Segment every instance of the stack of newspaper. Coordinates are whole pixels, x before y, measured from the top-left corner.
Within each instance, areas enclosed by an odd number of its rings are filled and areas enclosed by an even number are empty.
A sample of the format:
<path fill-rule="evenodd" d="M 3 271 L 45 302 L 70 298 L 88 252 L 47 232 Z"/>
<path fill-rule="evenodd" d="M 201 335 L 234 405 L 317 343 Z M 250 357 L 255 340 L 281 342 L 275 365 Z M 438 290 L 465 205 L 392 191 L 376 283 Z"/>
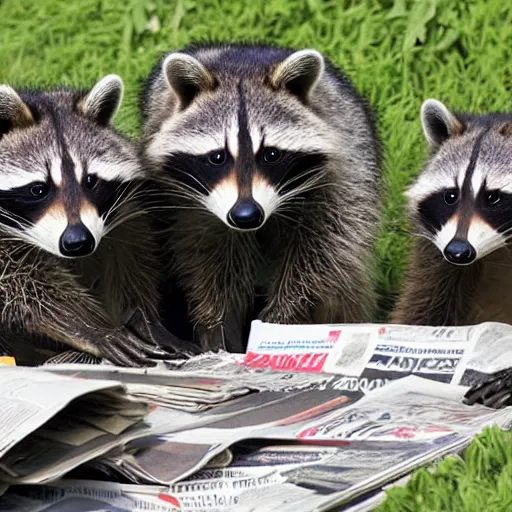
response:
<path fill-rule="evenodd" d="M 462 399 L 468 386 L 484 376 L 512 366 L 512 326 L 494 323 L 459 328 L 439 328 L 386 325 L 327 325 L 291 326 L 266 324 L 256 321 L 252 327 L 247 354 L 207 354 L 184 361 L 170 361 L 152 369 L 122 369 L 107 365 L 55 365 L 31 369 L 0 366 L 0 400 L 5 403 L 0 424 L 0 486 L 0 510 L 161 511 L 219 512 L 236 511 L 275 511 L 372 510 L 383 498 L 387 485 L 399 485 L 412 470 L 450 453 L 459 453 L 485 426 L 511 427 L 512 407 L 495 410 L 479 405 L 467 406 Z"/>
<path fill-rule="evenodd" d="M 130 439 L 145 429 L 143 420 L 148 412 L 148 405 L 130 398 L 120 383 L 113 381 L 91 380 L 80 380 L 27 368 L 7 366 L 0 368 L 0 467 L 0 480 L 5 483 L 50 481 L 66 473 L 74 462 L 82 463 L 104 453 L 124 439 Z"/>

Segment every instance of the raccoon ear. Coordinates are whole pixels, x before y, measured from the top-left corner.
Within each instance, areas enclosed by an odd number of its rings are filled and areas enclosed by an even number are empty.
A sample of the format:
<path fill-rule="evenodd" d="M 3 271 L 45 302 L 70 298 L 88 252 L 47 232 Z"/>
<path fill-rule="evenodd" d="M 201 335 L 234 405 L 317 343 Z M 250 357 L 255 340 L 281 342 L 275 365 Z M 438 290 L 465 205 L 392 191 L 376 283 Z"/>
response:
<path fill-rule="evenodd" d="M 122 79 L 117 75 L 111 75 L 106 76 L 97 82 L 84 98 L 79 101 L 78 108 L 82 115 L 91 119 L 102 126 L 108 126 L 117 113 L 122 101 L 124 88 Z"/>
<path fill-rule="evenodd" d="M 318 51 L 311 49 L 303 49 L 295 52 L 288 57 L 275 68 L 270 77 L 271 84 L 277 88 L 285 87 L 302 101 L 307 102 L 311 92 L 322 75 L 325 67 L 323 57 Z"/>
<path fill-rule="evenodd" d="M 0 85 L 0 136 L 15 128 L 23 128 L 31 125 L 34 123 L 34 119 L 30 110 L 13 88 L 7 85 Z"/>
<path fill-rule="evenodd" d="M 176 95 L 179 101 L 179 108 L 182 110 L 188 107 L 197 95 L 201 92 L 212 90 L 216 84 L 216 79 L 206 68 L 203 64 L 193 57 L 187 54 L 179 53 L 172 53 L 165 58 L 162 65 L 163 74 L 169 87 Z"/>
<path fill-rule="evenodd" d="M 458 135 L 462 133 L 464 128 L 463 124 L 457 118 L 454 114 L 449 111 L 447 107 L 437 100 L 433 99 L 428 99 L 422 104 L 421 111 L 421 119 L 425 137 L 430 146 L 437 149 L 445 140 L 454 135 Z"/>

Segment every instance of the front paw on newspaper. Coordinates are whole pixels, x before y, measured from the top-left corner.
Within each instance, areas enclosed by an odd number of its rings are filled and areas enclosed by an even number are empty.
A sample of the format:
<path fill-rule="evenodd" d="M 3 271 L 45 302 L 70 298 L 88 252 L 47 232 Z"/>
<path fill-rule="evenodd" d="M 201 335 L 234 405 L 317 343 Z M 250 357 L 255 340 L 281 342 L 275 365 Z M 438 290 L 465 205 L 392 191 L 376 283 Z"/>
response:
<path fill-rule="evenodd" d="M 88 353 L 75 350 L 68 350 L 51 357 L 44 362 L 42 366 L 46 366 L 56 364 L 101 364 L 102 360 L 100 358 Z"/>
<path fill-rule="evenodd" d="M 478 403 L 497 409 L 508 405 L 512 405 L 512 367 L 493 374 L 486 379 L 474 385 L 469 389 L 464 398 L 464 403 L 471 405 Z"/>
<path fill-rule="evenodd" d="M 70 350 L 58 353 L 45 361 L 43 365 L 65 364 L 69 363 L 78 364 L 101 364 L 105 363 L 123 367 L 148 367 L 157 365 L 155 359 L 169 357 L 169 355 L 153 343 L 148 343 L 144 340 L 140 339 L 126 327 L 124 326 L 116 329 L 100 330 L 92 333 L 88 332 L 87 343 L 98 351 L 97 355 L 76 350 Z"/>
<path fill-rule="evenodd" d="M 136 337 L 160 349 L 162 355 L 156 355 L 154 359 L 181 359 L 191 357 L 200 353 L 199 348 L 194 343 L 185 341 L 180 339 L 168 331 L 159 321 L 149 318 L 147 314 L 140 309 L 136 308 L 128 313 L 125 318 L 124 327 L 130 331 Z"/>

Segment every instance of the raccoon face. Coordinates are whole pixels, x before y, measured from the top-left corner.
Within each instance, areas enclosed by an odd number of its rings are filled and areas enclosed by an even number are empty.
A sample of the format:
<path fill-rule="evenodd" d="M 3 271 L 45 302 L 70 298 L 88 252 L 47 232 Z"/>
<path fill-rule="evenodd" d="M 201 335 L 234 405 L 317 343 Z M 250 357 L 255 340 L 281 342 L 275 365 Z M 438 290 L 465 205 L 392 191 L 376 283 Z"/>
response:
<path fill-rule="evenodd" d="M 512 232 L 512 116 L 497 114 L 486 116 L 454 115 L 442 103 L 431 99 L 423 103 L 421 115 L 425 137 L 433 150 L 433 155 L 416 181 L 407 193 L 413 213 L 428 237 L 432 239 L 448 262 L 459 265 L 467 265 L 506 245 Z"/>
<path fill-rule="evenodd" d="M 126 188 L 141 172 L 134 149 L 110 128 L 110 123 L 121 102 L 123 87 L 121 79 L 113 74 L 103 78 L 87 93 L 60 91 L 18 93 L 8 86 L 0 85 L 0 228 L 9 235 L 21 239 L 58 256 L 72 258 L 89 255 L 96 249 L 113 218 L 111 214 L 119 205 L 126 193 Z"/>
<path fill-rule="evenodd" d="M 258 62 L 251 62 L 250 54 L 233 56 L 232 68 L 228 63 L 230 56 L 224 56 L 221 64 L 210 64 L 209 69 L 193 56 L 182 53 L 174 53 L 166 57 L 162 64 L 163 84 L 171 108 L 170 117 L 163 122 L 146 147 L 146 153 L 149 159 L 164 169 L 174 186 L 178 195 L 199 203 L 233 230 L 246 231 L 258 230 L 279 207 L 315 188 L 325 176 L 323 172 L 328 154 L 335 152 L 337 143 L 328 127 L 310 108 L 309 99 L 324 72 L 324 62 L 322 56 L 314 50 L 303 50 L 283 56 L 267 68 Z"/>

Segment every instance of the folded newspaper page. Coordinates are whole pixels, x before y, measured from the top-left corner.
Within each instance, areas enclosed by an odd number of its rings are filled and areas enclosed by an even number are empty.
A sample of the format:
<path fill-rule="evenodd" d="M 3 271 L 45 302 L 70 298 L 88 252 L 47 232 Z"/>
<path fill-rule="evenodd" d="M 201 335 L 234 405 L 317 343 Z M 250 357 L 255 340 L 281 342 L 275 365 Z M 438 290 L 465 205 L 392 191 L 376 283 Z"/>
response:
<path fill-rule="evenodd" d="M 172 433 L 140 439 L 128 444 L 124 453 L 107 454 L 99 460 L 94 461 L 94 465 L 103 464 L 105 472 L 108 465 L 112 474 L 122 475 L 133 483 L 169 485 L 182 479 L 222 456 L 223 461 L 230 456 L 226 452 L 231 442 L 253 433 L 264 427 L 274 426 L 317 416 L 354 402 L 363 395 L 350 392 L 341 394 L 334 390 L 300 390 L 284 394 L 277 392 L 266 392 L 244 398 L 243 403 L 234 404 L 221 410 L 201 414 L 202 424 L 196 423 L 193 430 L 188 429 L 176 430 Z M 248 400 L 254 396 L 261 400 Z M 214 436 L 208 436 L 208 432 L 215 432 Z M 236 404 L 238 411 L 233 410 Z"/>
<path fill-rule="evenodd" d="M 128 396 L 122 384 L 113 381 L 76 379 L 27 368 L 2 366 L 0 370 L 0 407 L 2 411 L 0 423 L 0 481 L 11 483 L 19 481 L 45 481 L 48 477 L 42 469 L 50 467 L 53 477 L 64 473 L 70 460 L 78 454 L 80 463 L 107 451 L 117 442 L 117 438 L 126 432 L 136 429 L 148 412 L 148 404 L 135 401 Z M 63 462 L 66 467 L 61 468 Z"/>
<path fill-rule="evenodd" d="M 249 426 L 247 421 L 229 426 L 229 422 L 177 432 L 153 439 L 151 447 L 141 443 L 143 455 L 136 459 L 137 449 L 133 445 L 134 467 L 122 474 L 126 478 L 138 467 L 145 478 L 153 474 L 161 481 L 172 468 L 171 461 L 189 456 L 196 468 L 192 473 L 169 486 L 129 486 L 104 482 L 105 488 L 84 480 L 70 484 L 65 480 L 42 487 L 27 488 L 18 486 L 8 490 L 5 496 L 9 501 L 31 504 L 34 508 L 26 510 L 43 510 L 52 503 L 62 501 L 65 505 L 50 510 L 76 510 L 68 507 L 86 499 L 98 507 L 83 510 L 105 510 L 98 503 L 109 503 L 109 510 L 138 510 L 147 505 L 150 498 L 141 494 L 148 491 L 157 509 L 147 506 L 146 510 L 170 510 L 164 507 L 171 504 L 171 510 L 195 512 L 256 511 L 304 512 L 330 510 L 334 507 L 364 505 L 364 498 L 373 491 L 377 497 L 384 485 L 405 475 L 414 469 L 446 454 L 460 452 L 482 428 L 489 425 L 509 425 L 512 414 L 511 409 L 493 410 L 480 405 L 468 406 L 462 403 L 461 398 L 466 388 L 409 376 L 355 400 L 349 400 L 324 409 L 311 405 L 292 409 L 287 413 L 268 410 Z M 143 453 L 145 449 L 155 447 L 159 449 Z M 134 509 L 133 501 L 140 504 Z"/>
<path fill-rule="evenodd" d="M 481 406 L 465 406 L 461 400 L 466 388 L 439 383 L 412 376 L 368 394 L 356 402 L 341 404 L 328 412 L 292 413 L 287 417 L 261 423 L 252 427 L 212 426 L 176 433 L 167 438 L 173 443 L 189 443 L 192 435 L 217 447 L 217 454 L 229 448 L 233 461 L 215 466 L 213 459 L 209 458 L 209 468 L 200 470 L 172 486 L 171 492 L 181 504 L 180 510 L 200 511 L 231 510 L 262 510 L 297 511 L 328 510 L 332 507 L 351 502 L 370 490 L 379 489 L 386 483 L 446 454 L 461 451 L 484 426 L 497 424 L 505 427 L 510 421 L 512 412 L 509 408 L 497 411 Z"/>
<path fill-rule="evenodd" d="M 380 387 L 389 382 L 411 374 L 446 383 L 469 386 L 484 376 L 512 366 L 512 325 L 490 322 L 473 326 L 451 327 L 437 327 L 382 324 L 281 325 L 253 321 L 244 364 L 254 369 L 271 369 L 275 371 L 325 373 L 342 375 L 346 378 L 338 383 L 340 389 L 357 389 L 368 391 Z"/>
<path fill-rule="evenodd" d="M 297 373 L 290 373 L 285 375 L 281 373 L 257 371 L 242 364 L 244 355 L 222 352 L 218 354 L 205 354 L 179 363 L 175 361 L 169 362 L 169 367 L 142 369 L 118 368 L 108 365 L 66 364 L 43 366 L 39 370 L 82 378 L 113 380 L 122 382 L 130 396 L 149 401 L 160 406 L 192 412 L 206 411 L 237 398 L 254 392 L 269 391 L 282 392 L 322 385 L 332 379 L 329 375 Z"/>

